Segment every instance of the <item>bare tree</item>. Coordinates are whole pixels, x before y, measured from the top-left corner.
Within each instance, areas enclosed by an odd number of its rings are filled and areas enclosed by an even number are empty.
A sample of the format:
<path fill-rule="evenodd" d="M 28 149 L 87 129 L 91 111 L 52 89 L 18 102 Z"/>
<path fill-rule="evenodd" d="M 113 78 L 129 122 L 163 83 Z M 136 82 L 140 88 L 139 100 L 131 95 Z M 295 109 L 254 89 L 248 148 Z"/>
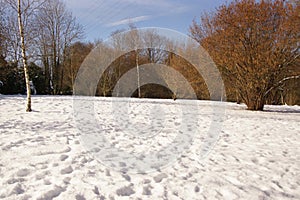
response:
<path fill-rule="evenodd" d="M 145 48 L 144 47 L 142 54 L 144 55 L 143 56 L 147 57 L 147 62 L 152 63 L 162 63 L 164 62 L 167 55 L 166 52 L 167 51 L 162 50 L 167 48 L 166 47 L 164 44 L 166 40 L 167 42 L 167 38 L 161 36 L 154 30 L 148 30 L 145 32 L 144 30 L 141 34 L 142 43 Z"/>
<path fill-rule="evenodd" d="M 8 56 L 12 62 L 16 63 L 20 63 L 19 62 L 21 58 L 21 43 L 19 31 L 18 19 L 16 15 L 13 13 L 9 15 L 8 14 L 6 23 L 7 29 L 6 27 L 7 39 L 7 52 Z"/>
<path fill-rule="evenodd" d="M 68 11 L 63 1 L 59 0 L 55 0 L 51 1 L 47 1 L 39 10 L 38 17 L 38 27 L 40 28 L 40 32 L 39 41 L 40 51 L 45 70 L 46 76 L 46 83 L 49 87 L 52 93 L 55 94 L 59 93 L 61 91 L 63 83 L 64 69 L 63 64 L 67 57 L 67 50 L 71 45 L 83 36 L 83 30 L 81 26 L 77 23 L 75 18 L 72 13 Z"/>
<path fill-rule="evenodd" d="M 3 0 L 1 1 L 0 2 L 0 26 L 1 30 L 0 35 L 1 39 L 0 42 L 2 55 L 8 59 L 11 62 L 18 64 L 20 60 L 21 56 L 20 43 L 20 38 L 18 20 L 17 10 L 16 4 L 18 2 L 14 2 Z"/>
<path fill-rule="evenodd" d="M 64 94 L 72 94 L 73 90 L 73 87 L 77 73 L 82 63 L 86 57 L 91 51 L 94 47 L 94 44 L 90 43 L 76 42 L 69 47 L 65 49 L 66 54 L 66 58 L 64 59 L 63 66 L 64 73 L 63 74 L 61 86 L 63 88 L 61 89 Z"/>
<path fill-rule="evenodd" d="M 5 27 L 4 22 L 4 4 L 1 0 L 0 3 L 0 56 L 3 56 L 4 52 L 4 48 L 3 47 L 6 40 L 5 28 L 3 27 Z"/>
<path fill-rule="evenodd" d="M 198 51 L 198 47 L 194 46 L 193 42 L 187 41 L 188 42 L 173 43 L 169 42 L 167 49 L 168 49 L 168 54 L 166 64 L 174 70 L 178 71 L 186 80 L 181 79 L 181 83 L 179 80 L 180 76 L 178 75 L 175 76 L 167 71 L 164 72 L 164 77 L 166 77 L 166 81 L 168 85 L 173 85 L 174 90 L 173 93 L 173 99 L 181 98 L 185 98 L 189 99 L 191 98 L 195 98 L 187 89 L 186 83 L 188 83 L 193 89 L 198 99 L 209 99 L 209 93 L 204 80 L 202 76 L 199 72 L 190 61 L 194 59 L 192 59 L 196 53 L 198 58 L 202 55 Z M 207 64 L 203 61 L 206 59 L 202 59 L 202 64 Z M 201 66 L 201 69 L 205 69 L 205 66 Z"/>

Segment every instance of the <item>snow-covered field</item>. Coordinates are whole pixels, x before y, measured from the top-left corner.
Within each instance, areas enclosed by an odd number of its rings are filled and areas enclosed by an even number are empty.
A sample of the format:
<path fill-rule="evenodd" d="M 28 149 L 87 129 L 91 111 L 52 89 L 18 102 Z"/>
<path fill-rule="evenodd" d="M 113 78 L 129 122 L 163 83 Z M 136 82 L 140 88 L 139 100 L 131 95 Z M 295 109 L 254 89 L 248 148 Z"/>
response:
<path fill-rule="evenodd" d="M 74 122 L 74 113 L 72 97 L 33 97 L 33 113 L 24 112 L 25 98 L 21 96 L 0 96 L 0 199 L 74 199 L 79 200 L 88 199 L 216 199 L 300 199 L 300 106 L 266 106 L 265 112 L 253 112 L 245 110 L 245 106 L 231 103 L 224 103 L 212 104 L 208 101 L 136 100 L 129 100 L 131 108 L 129 116 L 119 115 L 117 107 L 110 111 L 112 101 L 108 98 L 97 98 L 95 104 L 95 116 L 100 129 L 113 147 L 129 151 L 128 156 L 133 152 L 143 154 L 148 151 L 162 151 L 172 145 L 178 133 L 178 128 L 183 127 L 183 117 L 180 112 L 191 112 L 198 108 L 198 116 L 191 120 L 195 125 L 184 127 L 189 132 L 192 126 L 195 135 L 189 149 L 184 154 L 168 152 L 162 156 L 179 156 L 177 159 L 160 168 L 152 167 L 152 171 L 147 169 L 142 173 L 132 173 L 134 168 L 125 168 L 134 164 L 121 159 L 119 168 L 113 165 L 113 161 L 103 161 L 101 147 L 105 145 L 95 138 L 95 143 L 89 145 L 94 136 L 90 140 L 85 137 L 88 133 L 83 133 L 80 124 Z M 216 144 L 209 154 L 202 158 L 201 147 L 212 125 L 217 124 L 221 131 Z M 212 107 L 218 110 L 226 106 L 225 116 L 217 118 L 212 117 Z M 142 131 L 141 135 L 134 130 Z M 163 157 L 162 162 L 169 158 Z M 82 114 L 77 120 L 86 115 Z M 155 129 L 156 135 L 151 134 Z M 146 128 L 150 126 L 152 131 Z M 95 150 L 98 144 L 100 148 Z"/>

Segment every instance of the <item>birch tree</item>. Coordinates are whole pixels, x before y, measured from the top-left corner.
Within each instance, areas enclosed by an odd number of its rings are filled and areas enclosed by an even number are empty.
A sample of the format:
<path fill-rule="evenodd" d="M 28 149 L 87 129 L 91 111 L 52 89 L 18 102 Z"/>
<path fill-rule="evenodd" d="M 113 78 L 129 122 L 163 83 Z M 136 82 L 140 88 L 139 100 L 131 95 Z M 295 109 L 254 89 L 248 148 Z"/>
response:
<path fill-rule="evenodd" d="M 31 92 L 29 75 L 28 70 L 28 65 L 27 61 L 28 61 L 26 53 L 25 38 L 24 31 L 24 27 L 22 15 L 21 0 L 18 0 L 18 19 L 19 29 L 21 41 L 21 47 L 22 55 L 24 70 L 26 85 L 27 97 L 26 112 L 30 112 L 32 111 L 31 104 Z"/>
<path fill-rule="evenodd" d="M 35 32 L 31 29 L 33 26 L 29 27 L 31 26 L 35 18 L 35 14 L 38 7 L 39 8 L 43 2 L 44 1 L 36 0 L 28 0 L 24 1 L 18 0 L 5 0 L 5 4 L 6 2 L 10 7 L 12 11 L 16 14 L 18 23 L 19 35 L 21 52 L 22 64 L 23 64 L 25 80 L 27 97 L 26 109 L 27 113 L 32 111 L 31 104 L 31 94 L 30 79 L 29 75 L 28 58 L 28 47 L 29 49 L 30 38 L 32 38 L 32 34 L 31 36 L 29 35 Z"/>
<path fill-rule="evenodd" d="M 135 61 L 137 73 L 137 81 L 138 97 L 141 98 L 140 78 L 139 60 L 139 50 L 138 48 L 141 43 L 141 40 L 139 32 L 137 28 L 132 24 L 129 25 L 130 30 L 128 34 L 126 36 L 126 43 L 128 46 L 128 48 L 135 49 Z"/>

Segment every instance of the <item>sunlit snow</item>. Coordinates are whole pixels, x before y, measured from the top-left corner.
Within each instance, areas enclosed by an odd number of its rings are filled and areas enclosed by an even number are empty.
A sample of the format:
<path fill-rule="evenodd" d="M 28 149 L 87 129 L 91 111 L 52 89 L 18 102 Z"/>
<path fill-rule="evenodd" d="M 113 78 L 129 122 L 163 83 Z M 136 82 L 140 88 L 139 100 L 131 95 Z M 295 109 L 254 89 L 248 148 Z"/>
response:
<path fill-rule="evenodd" d="M 221 131 L 216 144 L 209 154 L 202 158 L 200 147 L 214 119 L 211 115 L 214 104 L 208 101 L 158 100 L 128 99 L 133 109 L 130 116 L 120 116 L 120 124 L 112 123 L 113 119 L 119 115 L 108 112 L 109 104 L 117 100 L 107 98 L 93 98 L 97 122 L 106 132 L 108 140 L 112 146 L 137 153 L 144 153 L 148 151 L 162 150 L 172 143 L 176 129 L 182 122 L 180 113 L 183 109 L 190 110 L 196 105 L 199 109 L 199 114 L 195 126 L 195 139 L 188 150 L 166 166 L 141 173 L 127 173 L 101 162 L 95 153 L 88 152 L 88 146 L 84 143 L 83 134 L 74 121 L 73 97 L 33 96 L 33 112 L 25 113 L 25 96 L 0 96 L 0 198 L 9 199 L 151 199 L 286 199 L 300 199 L 299 190 L 300 156 L 300 106 L 266 106 L 263 112 L 257 112 L 247 111 L 245 106 L 232 103 L 218 103 L 226 107 L 224 117 L 219 120 L 222 124 Z M 136 138 L 140 136 L 134 134 L 135 127 L 131 123 L 126 127 L 126 120 L 135 121 L 137 127 L 151 127 L 161 134 L 142 135 L 139 144 Z M 126 166 L 126 161 L 120 162 L 120 166 Z M 142 129 L 148 134 L 152 130 Z M 131 134 L 124 134 L 126 130 Z"/>

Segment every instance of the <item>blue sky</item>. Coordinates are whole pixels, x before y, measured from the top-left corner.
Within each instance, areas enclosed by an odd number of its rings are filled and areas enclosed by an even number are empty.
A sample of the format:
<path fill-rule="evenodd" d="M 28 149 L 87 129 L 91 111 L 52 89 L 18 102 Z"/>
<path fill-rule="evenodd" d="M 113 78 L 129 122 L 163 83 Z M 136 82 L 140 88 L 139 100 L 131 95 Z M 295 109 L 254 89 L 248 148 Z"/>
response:
<path fill-rule="evenodd" d="M 128 23 L 134 23 L 138 28 L 145 27 L 156 27 L 167 28 L 187 34 L 189 26 L 194 18 L 198 18 L 205 11 L 211 11 L 225 2 L 224 0 L 66 0 L 67 7 L 71 10 L 76 17 L 79 23 L 84 26 L 86 36 L 86 40 L 93 41 L 96 39 L 106 39 L 113 31 L 128 27 Z"/>

